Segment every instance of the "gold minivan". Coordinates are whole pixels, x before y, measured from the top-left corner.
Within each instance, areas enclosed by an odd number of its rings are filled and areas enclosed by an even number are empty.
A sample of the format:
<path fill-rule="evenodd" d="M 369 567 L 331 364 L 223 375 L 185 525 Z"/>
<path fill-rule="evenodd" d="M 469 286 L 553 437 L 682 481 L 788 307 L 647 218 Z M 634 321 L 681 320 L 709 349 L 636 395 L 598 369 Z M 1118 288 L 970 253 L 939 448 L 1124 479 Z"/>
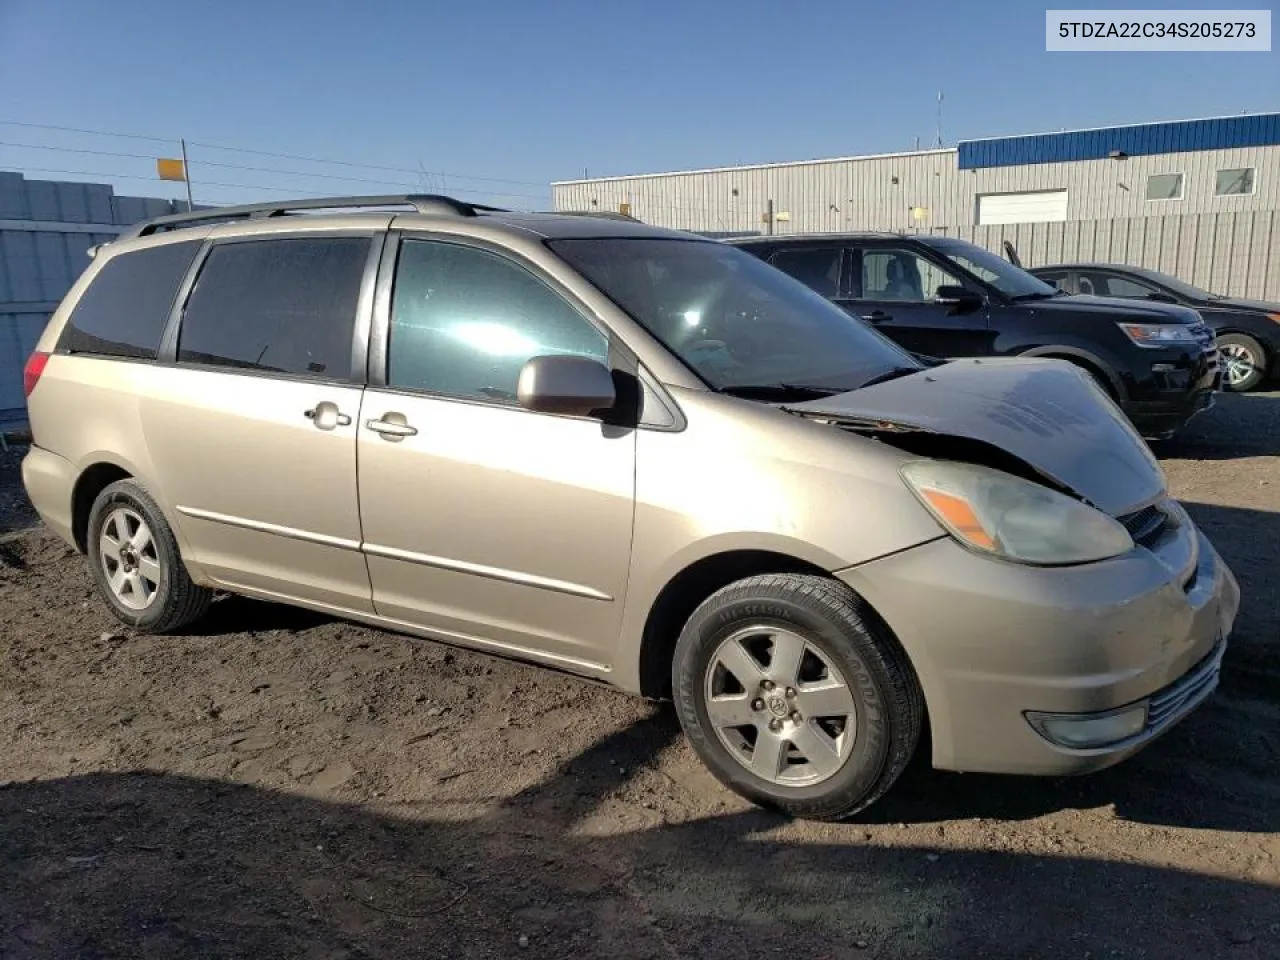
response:
<path fill-rule="evenodd" d="M 1059 360 L 924 361 L 909 354 L 784 273 L 725 243 L 616 218 L 514 213 L 432 196 L 344 198 L 211 210 L 146 222 L 100 250 L 53 316 L 25 370 L 33 445 L 23 464 L 25 487 L 45 523 L 84 553 L 107 607 L 136 631 L 169 632 L 199 619 L 217 590 L 270 600 L 582 674 L 648 697 L 671 697 L 692 745 L 721 782 L 756 802 L 810 818 L 840 819 L 869 805 L 893 783 L 919 745 L 938 769 L 1058 775 L 1096 770 L 1129 756 L 1193 710 L 1213 691 L 1240 597 L 1232 573 L 1168 491 L 1160 466 L 1116 406 L 1074 368 Z"/>

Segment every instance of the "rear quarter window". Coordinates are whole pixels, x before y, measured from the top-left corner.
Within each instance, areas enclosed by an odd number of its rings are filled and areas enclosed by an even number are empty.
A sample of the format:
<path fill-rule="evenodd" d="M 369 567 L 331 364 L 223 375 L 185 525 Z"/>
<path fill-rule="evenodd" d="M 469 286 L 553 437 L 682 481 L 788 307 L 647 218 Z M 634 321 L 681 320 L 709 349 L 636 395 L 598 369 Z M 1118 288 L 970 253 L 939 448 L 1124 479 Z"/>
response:
<path fill-rule="evenodd" d="M 202 243 L 197 240 L 154 246 L 116 255 L 105 263 L 75 305 L 59 338 L 57 349 L 66 352 L 144 360 L 155 359 L 178 290 Z"/>

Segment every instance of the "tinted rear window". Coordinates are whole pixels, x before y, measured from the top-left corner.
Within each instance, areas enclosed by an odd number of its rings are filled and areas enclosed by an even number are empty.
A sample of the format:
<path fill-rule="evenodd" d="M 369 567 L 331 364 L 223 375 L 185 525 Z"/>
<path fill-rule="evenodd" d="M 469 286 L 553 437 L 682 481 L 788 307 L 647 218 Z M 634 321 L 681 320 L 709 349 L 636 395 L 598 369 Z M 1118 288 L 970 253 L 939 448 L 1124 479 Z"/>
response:
<path fill-rule="evenodd" d="M 107 261 L 77 303 L 59 339 L 58 350 L 137 359 L 155 359 L 178 288 L 200 247 L 200 241 L 189 241 L 151 247 L 117 255 Z"/>
<path fill-rule="evenodd" d="M 834 298 L 840 295 L 840 280 L 843 249 L 838 247 L 825 247 L 819 248 L 804 247 L 777 252 L 770 261 L 772 265 L 804 283 L 824 297 Z"/>
<path fill-rule="evenodd" d="M 326 378 L 345 378 L 350 375 L 352 338 L 362 277 L 371 241 L 368 237 L 346 237 L 242 241 L 218 245 L 210 252 L 187 303 L 179 335 L 178 360 L 182 362 Z"/>

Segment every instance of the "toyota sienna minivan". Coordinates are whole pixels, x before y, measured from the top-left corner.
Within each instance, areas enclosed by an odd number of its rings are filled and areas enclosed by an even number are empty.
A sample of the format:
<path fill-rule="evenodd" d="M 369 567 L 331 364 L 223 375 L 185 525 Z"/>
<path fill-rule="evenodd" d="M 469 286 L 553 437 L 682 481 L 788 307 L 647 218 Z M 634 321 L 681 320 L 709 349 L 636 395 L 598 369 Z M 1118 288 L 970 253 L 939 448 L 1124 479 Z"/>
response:
<path fill-rule="evenodd" d="M 671 698 L 693 747 L 720 781 L 753 801 L 806 818 L 844 818 L 880 798 L 919 748 L 938 769 L 1048 775 L 1083 773 L 1123 760 L 1184 717 L 1213 692 L 1240 596 L 1232 573 L 1168 490 L 1158 462 L 1115 404 L 1078 369 L 1059 359 L 969 359 L 928 366 L 785 273 L 728 244 L 618 219 L 515 213 L 428 196 L 334 199 L 212 210 L 146 222 L 100 250 L 53 316 L 25 370 L 33 444 L 22 466 L 27 492 L 46 524 L 84 553 L 105 605 L 134 631 L 164 634 L 194 623 L 219 591 L 270 600 L 585 675 L 647 697 Z"/>

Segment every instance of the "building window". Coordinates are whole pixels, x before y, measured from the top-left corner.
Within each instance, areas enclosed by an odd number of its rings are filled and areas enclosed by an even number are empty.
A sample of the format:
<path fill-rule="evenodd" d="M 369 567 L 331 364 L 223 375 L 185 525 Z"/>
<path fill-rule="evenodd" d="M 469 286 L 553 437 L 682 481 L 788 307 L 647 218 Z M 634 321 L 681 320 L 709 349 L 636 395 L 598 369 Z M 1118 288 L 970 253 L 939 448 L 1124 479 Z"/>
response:
<path fill-rule="evenodd" d="M 1183 174 L 1178 173 L 1152 175 L 1148 177 L 1146 189 L 1146 200 L 1177 200 L 1183 198 Z"/>
<path fill-rule="evenodd" d="M 1250 195 L 1254 193 L 1255 168 L 1239 168 L 1220 170 L 1216 173 L 1215 196 Z"/>

